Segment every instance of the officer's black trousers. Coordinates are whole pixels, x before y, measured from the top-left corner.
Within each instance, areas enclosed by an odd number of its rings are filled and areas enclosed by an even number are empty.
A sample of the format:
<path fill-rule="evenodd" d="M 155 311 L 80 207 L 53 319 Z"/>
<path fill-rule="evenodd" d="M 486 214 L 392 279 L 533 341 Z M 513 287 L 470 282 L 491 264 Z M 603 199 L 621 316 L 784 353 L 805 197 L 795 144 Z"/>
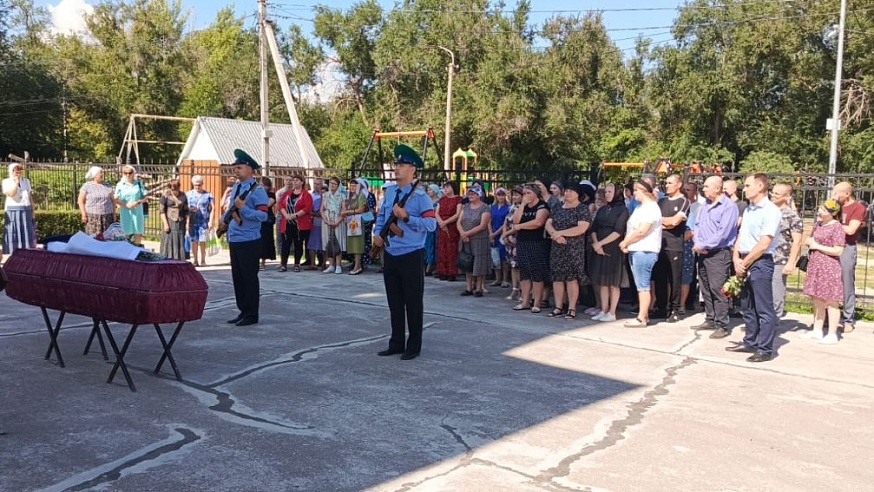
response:
<path fill-rule="evenodd" d="M 231 268 L 237 307 L 245 318 L 258 318 L 259 311 L 260 286 L 258 277 L 261 247 L 261 239 L 251 241 L 239 242 L 229 242 Z"/>
<path fill-rule="evenodd" d="M 423 325 L 424 265 L 424 249 L 420 249 L 404 255 L 394 256 L 386 252 L 384 256 L 384 283 L 391 316 L 391 324 L 392 332 L 389 344 L 390 350 L 419 354 L 421 350 Z M 409 338 L 405 345 L 405 324 L 409 331 Z"/>

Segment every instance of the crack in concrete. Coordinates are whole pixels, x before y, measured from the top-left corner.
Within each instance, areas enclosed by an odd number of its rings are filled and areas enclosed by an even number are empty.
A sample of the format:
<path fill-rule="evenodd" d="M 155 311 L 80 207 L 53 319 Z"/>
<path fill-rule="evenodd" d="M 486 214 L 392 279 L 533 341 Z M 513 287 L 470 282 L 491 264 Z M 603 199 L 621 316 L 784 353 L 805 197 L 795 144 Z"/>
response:
<path fill-rule="evenodd" d="M 629 404 L 625 417 L 613 421 L 607 431 L 604 437 L 598 441 L 588 445 L 579 451 L 562 459 L 557 466 L 545 470 L 539 477 L 542 480 L 554 483 L 556 479 L 564 477 L 570 474 L 570 467 L 576 462 L 585 457 L 612 447 L 626 438 L 625 433 L 631 428 L 641 424 L 647 412 L 657 404 L 660 397 L 668 395 L 672 386 L 676 383 L 675 376 L 681 370 L 697 362 L 694 358 L 686 357 L 683 361 L 665 370 L 665 375 L 660 383 L 647 392 L 636 402 Z"/>
<path fill-rule="evenodd" d="M 52 486 L 42 489 L 44 492 L 77 491 L 85 490 L 112 483 L 129 474 L 140 473 L 150 468 L 163 464 L 184 451 L 186 447 L 204 438 L 192 429 L 180 426 L 172 429 L 181 436 L 177 438 L 171 437 L 130 454 L 118 460 L 77 475 Z"/>
<path fill-rule="evenodd" d="M 445 423 L 448 416 L 446 416 L 441 420 L 440 427 L 442 428 L 451 434 L 455 440 L 465 448 L 468 453 L 472 451 L 473 447 L 468 444 L 460 433 L 457 432 L 457 428 L 451 426 Z"/>

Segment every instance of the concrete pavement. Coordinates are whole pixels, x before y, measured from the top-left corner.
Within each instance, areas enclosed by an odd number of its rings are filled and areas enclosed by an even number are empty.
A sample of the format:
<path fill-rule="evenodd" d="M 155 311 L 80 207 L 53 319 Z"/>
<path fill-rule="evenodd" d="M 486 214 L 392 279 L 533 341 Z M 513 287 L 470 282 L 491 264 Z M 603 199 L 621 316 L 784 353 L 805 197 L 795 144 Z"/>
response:
<path fill-rule="evenodd" d="M 138 391 L 132 394 L 119 379 L 111 385 L 104 383 L 110 367 L 98 354 L 80 355 L 91 324 L 84 318 L 69 316 L 59 338 L 67 368 L 42 360 L 49 339 L 37 309 L 0 296 L 0 480 L 0 490 L 234 490 L 381 490 L 390 491 L 497 490 L 866 490 L 873 482 L 874 428 L 870 424 L 874 401 L 874 337 L 870 324 L 862 324 L 835 347 L 804 341 L 791 332 L 781 335 L 778 359 L 754 366 L 722 348 L 742 337 L 739 329 L 727 340 L 712 340 L 687 328 L 701 321 L 701 313 L 675 325 L 659 324 L 643 330 L 623 329 L 620 323 L 595 323 L 581 317 L 572 322 L 513 310 L 505 289 L 496 289 L 482 298 L 458 297 L 463 284 L 426 279 L 426 329 L 422 356 L 410 362 L 374 354 L 388 345 L 388 316 L 380 276 L 372 271 L 356 277 L 315 272 L 262 272 L 262 323 L 239 329 L 223 322 L 236 314 L 226 258 L 218 257 L 202 272 L 211 289 L 203 319 L 185 326 L 174 351 L 184 381 L 150 374 L 161 350 L 155 332 L 139 331 L 127 357 Z M 810 320 L 796 315 L 783 327 L 798 328 Z M 130 327 L 111 325 L 121 338 Z"/>

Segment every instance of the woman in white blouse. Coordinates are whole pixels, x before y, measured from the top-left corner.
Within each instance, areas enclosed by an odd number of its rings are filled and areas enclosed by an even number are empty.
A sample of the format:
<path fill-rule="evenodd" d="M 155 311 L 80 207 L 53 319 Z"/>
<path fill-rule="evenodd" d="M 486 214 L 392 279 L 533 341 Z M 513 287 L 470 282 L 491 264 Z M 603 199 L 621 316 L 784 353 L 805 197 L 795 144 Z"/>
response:
<path fill-rule="evenodd" d="M 643 179 L 633 184 L 634 197 L 640 204 L 632 214 L 627 223 L 625 239 L 619 244 L 621 251 L 628 254 L 636 288 L 638 292 L 640 310 L 636 319 L 626 322 L 624 326 L 634 328 L 642 328 L 647 326 L 649 321 L 649 310 L 652 300 L 650 289 L 652 271 L 661 248 L 661 212 L 655 198 L 652 186 Z"/>
<path fill-rule="evenodd" d="M 4 254 L 10 254 L 16 249 L 31 249 L 36 247 L 36 231 L 33 217 L 32 196 L 32 189 L 29 180 L 22 176 L 23 168 L 20 163 L 11 163 L 8 168 L 9 177 L 2 180 L 2 191 L 5 196 L 5 212 L 4 216 L 5 232 L 3 240 L 3 250 Z"/>

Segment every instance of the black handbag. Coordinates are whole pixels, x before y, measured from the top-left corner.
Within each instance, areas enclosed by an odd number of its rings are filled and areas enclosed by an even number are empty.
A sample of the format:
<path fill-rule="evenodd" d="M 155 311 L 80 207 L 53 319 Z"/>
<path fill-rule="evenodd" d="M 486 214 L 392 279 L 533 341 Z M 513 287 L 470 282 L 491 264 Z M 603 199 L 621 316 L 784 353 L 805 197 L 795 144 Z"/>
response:
<path fill-rule="evenodd" d="M 799 257 L 795 265 L 798 270 L 805 272 L 807 271 L 809 259 L 809 253 L 807 253 Z"/>
<path fill-rule="evenodd" d="M 469 273 L 473 272 L 474 264 L 474 255 L 470 252 L 463 246 L 461 251 L 458 254 L 456 262 L 456 266 L 460 271 L 465 273 Z"/>

